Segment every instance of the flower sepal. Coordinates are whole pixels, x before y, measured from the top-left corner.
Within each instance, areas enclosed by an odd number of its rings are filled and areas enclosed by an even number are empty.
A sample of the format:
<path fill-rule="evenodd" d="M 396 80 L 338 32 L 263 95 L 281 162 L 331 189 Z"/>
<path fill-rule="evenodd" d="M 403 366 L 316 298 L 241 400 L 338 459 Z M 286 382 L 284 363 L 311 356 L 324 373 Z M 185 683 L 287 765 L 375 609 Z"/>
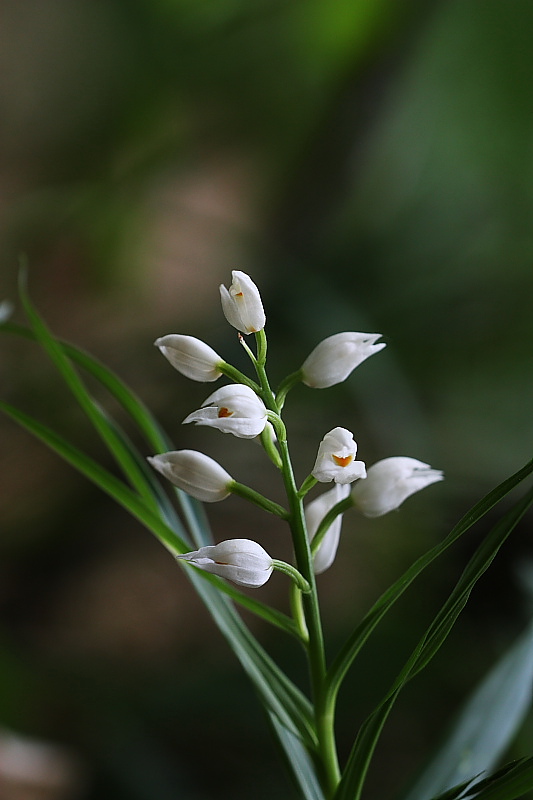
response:
<path fill-rule="evenodd" d="M 387 458 L 377 462 L 368 468 L 367 477 L 364 481 L 357 483 L 352 490 L 352 497 L 354 504 L 362 514 L 368 517 L 374 517 L 381 516 L 398 508 L 408 497 L 434 483 L 443 480 L 444 476 L 442 471 L 431 468 L 430 465 L 413 458 L 400 456 Z"/>
<path fill-rule="evenodd" d="M 215 460 L 200 452 L 192 450 L 182 450 L 178 451 L 171 451 L 148 458 L 148 462 L 174 485 L 199 500 L 205 502 L 216 502 L 225 499 L 231 492 L 233 478 Z"/>
<path fill-rule="evenodd" d="M 232 274 L 232 282 L 228 290 L 224 285 L 220 285 L 220 293 L 223 312 L 228 322 L 238 330 L 245 334 L 256 333 L 264 328 L 266 319 L 259 291 L 257 287 L 250 277 L 242 271 L 234 270 Z"/>
<path fill-rule="evenodd" d="M 263 548 L 257 542 L 247 539 L 230 539 L 217 544 L 203 547 L 198 550 L 176 556 L 176 560 L 182 560 L 202 570 L 226 579 L 238 585 L 250 588 L 257 588 L 265 584 L 270 577 L 274 568 L 274 561 Z"/>

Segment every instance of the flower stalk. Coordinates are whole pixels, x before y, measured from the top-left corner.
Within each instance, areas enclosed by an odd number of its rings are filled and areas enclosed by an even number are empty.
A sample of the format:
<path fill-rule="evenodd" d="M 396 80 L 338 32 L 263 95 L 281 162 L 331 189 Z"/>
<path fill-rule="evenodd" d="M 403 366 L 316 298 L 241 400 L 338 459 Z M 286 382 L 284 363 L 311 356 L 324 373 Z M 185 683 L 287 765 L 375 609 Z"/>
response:
<path fill-rule="evenodd" d="M 385 347 L 378 334 L 347 332 L 332 335 L 317 345 L 300 367 L 281 382 L 276 395 L 271 388 L 266 368 L 268 346 L 265 328 L 266 319 L 259 290 L 247 274 L 234 270 L 230 287 L 220 286 L 222 308 L 228 322 L 239 331 L 239 340 L 251 362 L 256 378 L 252 379 L 223 360 L 212 348 L 193 337 L 170 335 L 155 342 L 176 369 L 194 380 L 211 381 L 223 375 L 233 382 L 212 393 L 197 410 L 189 414 L 183 422 L 207 426 L 242 439 L 258 439 L 282 478 L 287 501 L 285 507 L 231 477 L 217 462 L 196 451 L 175 451 L 150 458 L 150 463 L 177 486 L 202 501 L 217 502 L 232 493 L 287 521 L 291 533 L 295 564 L 273 558 L 257 543 L 248 539 L 229 540 L 178 556 L 180 561 L 243 586 L 254 589 L 263 586 L 275 569 L 291 578 L 290 597 L 293 626 L 305 648 L 308 665 L 313 715 L 313 759 L 325 799 L 333 798 L 341 781 L 334 729 L 335 698 L 338 687 L 328 672 L 316 576 L 332 566 L 340 539 L 343 512 L 354 506 L 366 516 L 379 516 L 399 506 L 408 496 L 442 478 L 442 473 L 415 459 L 399 456 L 379 462 L 367 471 L 365 462 L 356 460 L 357 444 L 350 430 L 335 426 L 321 440 L 312 471 L 297 488 L 282 411 L 288 393 L 298 382 L 320 390 L 344 381 L 361 363 Z M 308 492 L 319 483 L 334 485 L 304 506 Z M 244 337 L 255 333 L 255 353 Z"/>

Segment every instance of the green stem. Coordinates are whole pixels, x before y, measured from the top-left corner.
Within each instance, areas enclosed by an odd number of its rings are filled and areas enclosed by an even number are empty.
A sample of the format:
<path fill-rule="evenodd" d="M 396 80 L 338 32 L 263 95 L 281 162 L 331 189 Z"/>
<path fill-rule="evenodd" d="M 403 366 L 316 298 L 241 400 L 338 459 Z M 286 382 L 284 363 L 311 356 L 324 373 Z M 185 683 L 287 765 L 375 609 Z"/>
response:
<path fill-rule="evenodd" d="M 227 377 L 236 383 L 243 384 L 247 386 L 256 392 L 260 389 L 259 385 L 235 367 L 226 362 L 222 362 L 217 368 Z"/>
<path fill-rule="evenodd" d="M 291 583 L 290 598 L 290 604 L 293 618 L 296 624 L 302 642 L 307 649 L 309 639 L 309 634 L 306 622 L 302 601 L 302 594 L 294 582 Z"/>
<path fill-rule="evenodd" d="M 276 559 L 272 559 L 272 564 L 274 569 L 283 573 L 292 579 L 292 580 L 302 593 L 306 594 L 310 592 L 310 587 L 308 582 L 294 566 L 281 560 Z"/>
<path fill-rule="evenodd" d="M 337 516 L 353 506 L 353 501 L 350 494 L 349 496 L 343 499 L 330 509 L 322 520 L 312 541 L 311 546 L 312 555 L 315 556 L 327 532 Z"/>
<path fill-rule="evenodd" d="M 311 474 L 306 477 L 306 478 L 302 484 L 300 489 L 298 493 L 302 500 L 308 492 L 318 483 L 318 480 Z"/>
<path fill-rule="evenodd" d="M 283 408 L 287 394 L 295 385 L 301 382 L 302 378 L 302 371 L 300 369 L 286 377 L 281 383 L 276 393 L 276 399 L 280 410 Z"/>
<path fill-rule="evenodd" d="M 233 493 L 257 505 L 267 511 L 285 519 L 289 519 L 289 514 L 285 508 L 264 496 L 255 490 L 233 480 L 229 486 L 229 490 Z"/>
<path fill-rule="evenodd" d="M 314 572 L 310 545 L 307 532 L 302 498 L 299 493 L 296 483 L 286 437 L 279 435 L 278 445 L 282 463 L 282 473 L 290 511 L 288 519 L 290 525 L 297 568 L 309 584 L 310 592 L 301 596 L 309 638 L 307 651 L 318 741 L 317 747 L 322 769 L 320 777 L 327 798 L 332 797 L 340 780 L 340 771 L 337 756 L 334 729 L 334 708 L 330 701 L 327 689 L 327 675 L 324 642 L 317 590 Z M 269 384 L 265 368 L 266 350 L 266 338 L 263 330 L 256 335 L 258 348 L 257 373 L 261 387 L 261 396 L 267 408 L 279 415 L 279 407 Z"/>

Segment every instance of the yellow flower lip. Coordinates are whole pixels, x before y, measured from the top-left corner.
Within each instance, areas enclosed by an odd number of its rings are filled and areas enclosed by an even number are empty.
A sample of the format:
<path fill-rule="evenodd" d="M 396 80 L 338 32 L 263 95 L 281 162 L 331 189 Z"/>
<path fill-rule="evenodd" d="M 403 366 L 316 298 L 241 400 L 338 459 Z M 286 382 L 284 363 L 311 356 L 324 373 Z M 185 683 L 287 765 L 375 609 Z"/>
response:
<path fill-rule="evenodd" d="M 354 457 L 353 455 L 350 455 L 343 457 L 333 454 L 332 457 L 336 464 L 341 467 L 345 467 L 349 465 L 353 461 Z"/>

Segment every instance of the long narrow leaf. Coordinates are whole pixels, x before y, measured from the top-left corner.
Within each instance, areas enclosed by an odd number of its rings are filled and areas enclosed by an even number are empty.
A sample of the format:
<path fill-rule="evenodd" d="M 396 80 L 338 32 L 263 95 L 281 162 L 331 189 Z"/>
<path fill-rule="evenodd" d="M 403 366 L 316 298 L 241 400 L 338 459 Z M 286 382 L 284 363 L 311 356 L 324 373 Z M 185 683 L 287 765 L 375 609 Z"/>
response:
<path fill-rule="evenodd" d="M 139 397 L 114 373 L 97 359 L 79 348 L 66 342 L 56 339 L 56 343 L 61 347 L 64 354 L 88 373 L 110 393 L 131 418 L 150 445 L 154 453 L 159 453 L 173 449 L 173 444 L 150 411 Z M 195 545 L 199 547 L 213 543 L 203 505 L 176 487 L 175 492 L 191 533 Z M 6 323 L 0 326 L 0 332 L 10 333 L 34 341 L 39 341 L 31 329 L 12 323 Z"/>
<path fill-rule="evenodd" d="M 423 800 L 445 791 L 463 781 L 481 773 L 490 771 L 507 748 L 529 709 L 533 688 L 533 625 L 531 625 L 505 654 L 476 689 L 465 705 L 446 740 L 406 796 L 404 800 Z"/>
<path fill-rule="evenodd" d="M 154 499 L 143 475 L 129 452 L 108 422 L 107 418 L 89 393 L 69 360 L 65 355 L 61 346 L 55 339 L 42 319 L 33 306 L 26 290 L 24 272 L 21 272 L 20 293 L 23 305 L 35 335 L 60 373 L 68 387 L 102 439 L 133 486 L 144 499 L 147 504 L 154 507 Z"/>
<path fill-rule="evenodd" d="M 517 763 L 512 769 L 500 770 L 495 777 L 484 780 L 470 788 L 465 796 L 474 800 L 516 800 L 523 797 L 525 793 L 533 790 L 533 758 L 528 758 Z M 479 792 L 476 787 L 483 787 Z"/>
<path fill-rule="evenodd" d="M 477 549 L 445 604 L 417 645 L 409 659 L 380 704 L 362 726 L 347 763 L 341 782 L 335 795 L 335 800 L 359 800 L 370 762 L 384 724 L 400 691 L 406 683 L 426 666 L 442 645 L 462 609 L 466 603 L 474 585 L 492 562 L 497 552 L 516 525 L 533 503 L 533 488 L 503 517 Z"/>
<path fill-rule="evenodd" d="M 281 724 L 275 715 L 268 713 L 271 730 L 279 744 L 287 767 L 298 789 L 301 796 L 304 800 L 325 800 L 325 796 L 319 782 L 314 763 L 308 751 L 303 745 L 300 739 L 296 737 Z"/>

